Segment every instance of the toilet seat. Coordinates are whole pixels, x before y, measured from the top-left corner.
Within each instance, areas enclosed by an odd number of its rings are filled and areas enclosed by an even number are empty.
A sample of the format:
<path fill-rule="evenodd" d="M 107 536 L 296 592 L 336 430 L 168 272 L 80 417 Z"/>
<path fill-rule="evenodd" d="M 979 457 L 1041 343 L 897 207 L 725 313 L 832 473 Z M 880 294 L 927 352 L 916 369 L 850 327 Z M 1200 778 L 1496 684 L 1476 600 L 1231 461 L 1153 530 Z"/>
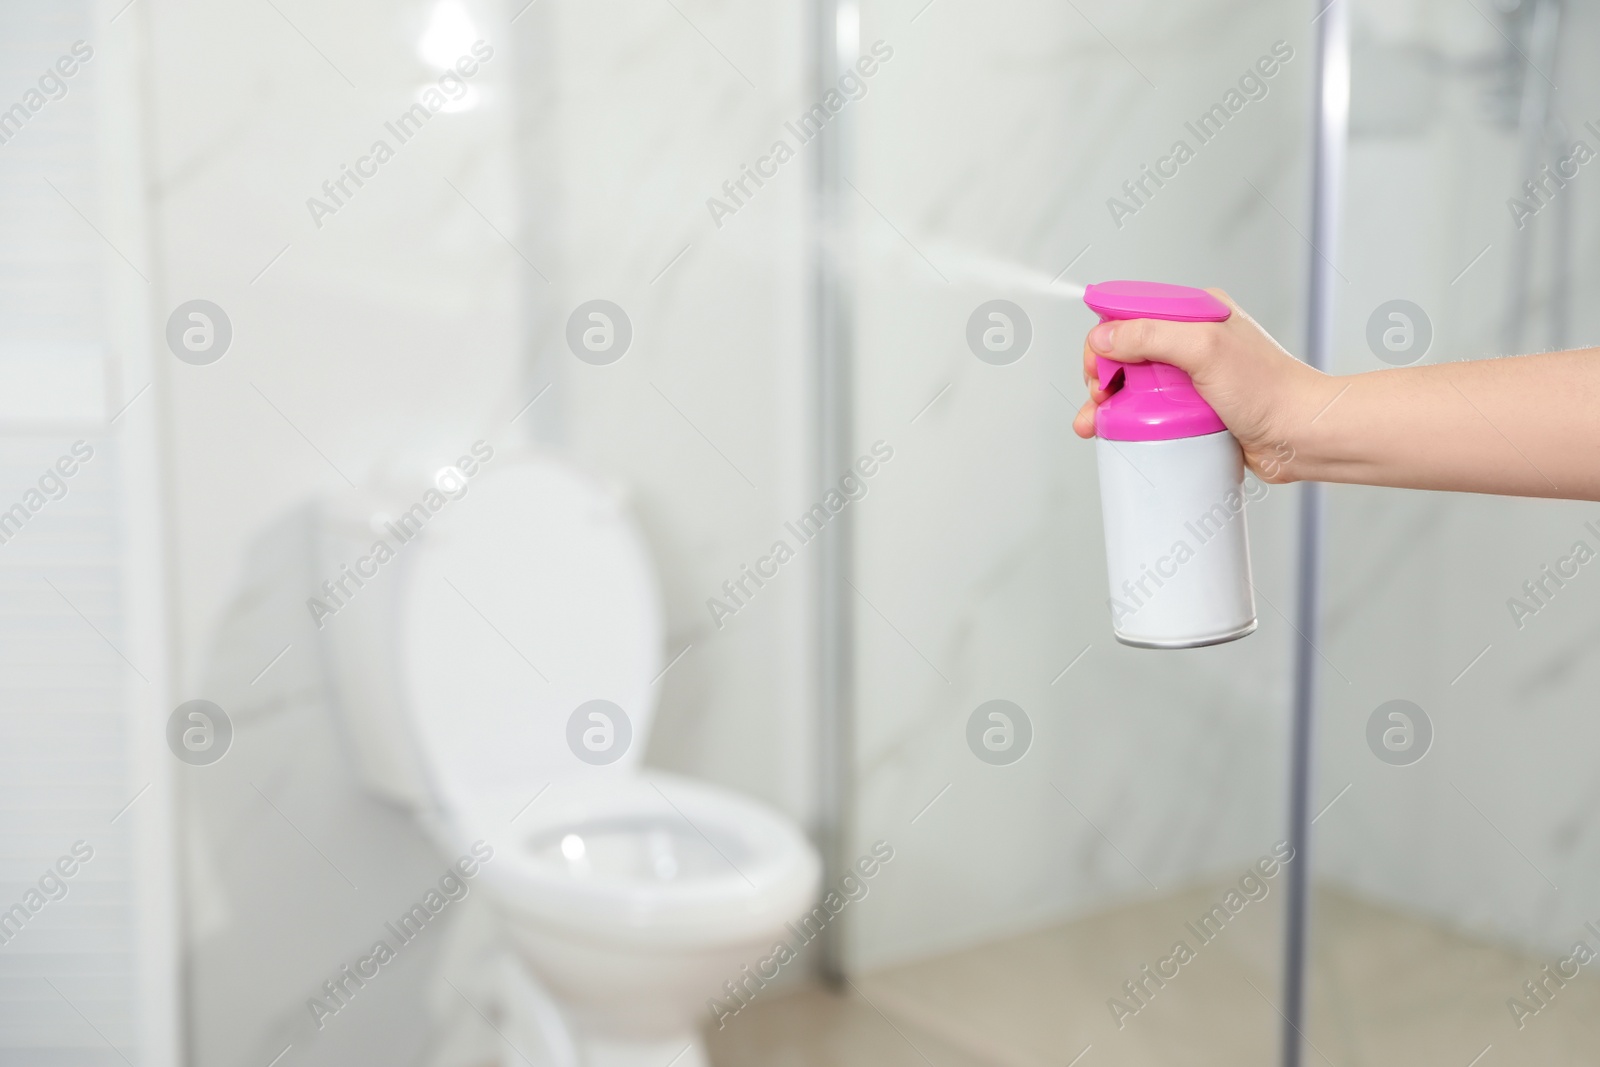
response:
<path fill-rule="evenodd" d="M 575 778 L 553 782 L 511 827 L 496 834 L 495 858 L 482 866 L 480 878 L 505 907 L 523 919 L 548 922 L 587 940 L 641 948 L 694 946 L 745 941 L 806 910 L 820 873 L 815 851 L 790 821 L 760 803 L 714 785 L 654 771 L 619 779 Z M 505 826 L 505 805 L 495 805 L 500 825 Z M 482 823 L 464 813 L 463 824 Z"/>

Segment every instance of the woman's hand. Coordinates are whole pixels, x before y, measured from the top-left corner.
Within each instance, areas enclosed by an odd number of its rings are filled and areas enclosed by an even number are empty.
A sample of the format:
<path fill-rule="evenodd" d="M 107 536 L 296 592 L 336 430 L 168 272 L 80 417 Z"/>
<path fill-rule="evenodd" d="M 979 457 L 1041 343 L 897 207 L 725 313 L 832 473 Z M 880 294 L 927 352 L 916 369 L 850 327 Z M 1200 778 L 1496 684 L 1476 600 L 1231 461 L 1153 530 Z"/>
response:
<path fill-rule="evenodd" d="M 1102 322 L 1089 332 L 1084 348 L 1084 377 L 1091 396 L 1074 419 L 1074 430 L 1084 439 L 1095 436 L 1095 410 L 1111 395 L 1099 387 L 1095 358 L 1099 355 L 1123 362 L 1155 361 L 1176 366 L 1189 374 L 1198 392 L 1214 409 L 1241 444 L 1247 466 L 1266 482 L 1295 481 L 1295 441 L 1340 391 L 1333 379 L 1299 361 L 1286 351 L 1221 290 L 1207 290 L 1233 310 L 1230 318 L 1222 322 L 1176 322 L 1148 318 Z"/>

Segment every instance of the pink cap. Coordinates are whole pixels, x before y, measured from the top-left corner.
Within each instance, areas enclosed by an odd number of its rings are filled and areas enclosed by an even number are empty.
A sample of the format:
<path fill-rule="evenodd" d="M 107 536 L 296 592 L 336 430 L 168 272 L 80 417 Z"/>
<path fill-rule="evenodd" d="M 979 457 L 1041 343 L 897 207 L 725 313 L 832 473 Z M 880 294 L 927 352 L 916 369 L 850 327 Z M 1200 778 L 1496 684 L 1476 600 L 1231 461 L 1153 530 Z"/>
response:
<path fill-rule="evenodd" d="M 1096 412 L 1096 435 L 1109 440 L 1142 441 L 1181 439 L 1224 431 L 1227 427 L 1213 409 L 1202 399 L 1185 372 L 1171 365 L 1153 362 L 1125 363 L 1097 356 L 1097 368 L 1101 389 L 1109 389 L 1119 377 L 1122 383 Z M 1210 294 L 1195 288 L 1143 281 L 1111 281 L 1087 286 L 1084 302 L 1105 321 L 1145 318 L 1187 322 L 1213 322 L 1227 320 L 1231 309 Z"/>

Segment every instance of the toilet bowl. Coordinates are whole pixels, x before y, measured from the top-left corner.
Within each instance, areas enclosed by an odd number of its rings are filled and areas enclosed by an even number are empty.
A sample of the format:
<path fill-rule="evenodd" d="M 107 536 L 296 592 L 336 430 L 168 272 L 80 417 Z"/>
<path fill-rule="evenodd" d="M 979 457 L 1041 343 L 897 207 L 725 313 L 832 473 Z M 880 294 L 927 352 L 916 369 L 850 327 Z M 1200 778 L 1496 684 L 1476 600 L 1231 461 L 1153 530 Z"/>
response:
<path fill-rule="evenodd" d="M 573 782 L 555 784 L 523 821 L 513 847 L 483 868 L 481 877 L 507 914 L 509 934 L 518 956 L 561 1008 L 591 1065 L 596 1045 L 610 1046 L 609 1062 L 634 1062 L 616 1055 L 618 1047 L 638 1046 L 641 1061 L 661 1065 L 698 1042 L 692 1030 L 709 1018 L 705 1004 L 711 995 L 726 998 L 722 983 L 743 980 L 742 969 L 769 953 L 784 924 L 807 910 L 818 873 L 814 854 L 790 823 L 765 807 L 718 788 L 676 776 L 647 772 L 603 785 Z M 680 1067 L 697 1062 L 697 1053 L 678 1060 Z"/>
<path fill-rule="evenodd" d="M 329 504 L 319 554 L 330 574 L 363 576 L 363 584 L 333 582 L 340 603 L 322 622 L 323 647 L 352 761 L 369 791 L 411 809 L 442 850 L 454 857 L 481 839 L 495 850 L 475 876 L 499 914 L 518 965 L 506 978 L 502 1005 L 510 1061 L 593 1067 L 695 1067 L 705 1062 L 697 1034 L 708 1009 L 813 901 L 821 868 L 815 851 L 791 821 L 761 803 L 709 783 L 641 768 L 664 662 L 659 601 L 644 543 L 617 496 L 551 458 L 500 451 L 468 475 L 459 467 L 441 472 L 432 495 L 353 498 Z"/>

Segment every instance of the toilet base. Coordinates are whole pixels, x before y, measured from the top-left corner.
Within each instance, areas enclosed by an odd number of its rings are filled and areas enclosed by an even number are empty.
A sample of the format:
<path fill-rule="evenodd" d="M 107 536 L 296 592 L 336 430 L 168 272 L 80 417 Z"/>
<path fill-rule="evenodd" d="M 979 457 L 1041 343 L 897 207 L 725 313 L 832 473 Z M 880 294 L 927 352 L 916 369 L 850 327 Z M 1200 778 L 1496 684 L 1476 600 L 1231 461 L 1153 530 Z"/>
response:
<path fill-rule="evenodd" d="M 514 1067 L 710 1067 L 702 1039 L 693 1031 L 670 1037 L 636 1038 L 582 1031 L 575 1027 L 555 1000 L 541 987 L 515 958 L 505 958 L 502 984 L 501 1065 Z"/>

